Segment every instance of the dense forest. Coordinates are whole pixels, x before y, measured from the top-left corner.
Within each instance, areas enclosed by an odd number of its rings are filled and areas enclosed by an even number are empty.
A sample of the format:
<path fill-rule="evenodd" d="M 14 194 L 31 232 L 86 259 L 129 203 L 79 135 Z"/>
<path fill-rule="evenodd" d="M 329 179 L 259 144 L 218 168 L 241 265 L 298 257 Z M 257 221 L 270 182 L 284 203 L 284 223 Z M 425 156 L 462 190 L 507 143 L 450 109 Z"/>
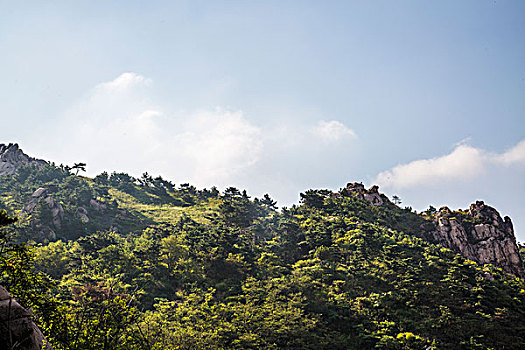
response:
<path fill-rule="evenodd" d="M 176 185 L 160 177 L 153 177 L 146 173 L 139 179 L 124 173 L 103 173 L 92 179 L 77 175 L 68 166 L 22 166 L 14 175 L 0 177 L 0 204 L 3 229 L 0 238 L 0 283 L 25 307 L 33 311 L 35 321 L 54 349 L 387 349 L 525 349 L 525 281 L 490 265 L 480 265 L 421 237 L 435 212 L 432 208 L 420 214 L 387 201 L 380 207 L 347 191 L 311 190 L 302 193 L 300 204 L 281 209 L 269 195 L 254 199 L 244 191 L 231 187 L 221 192 L 215 188 L 199 190 L 188 184 Z"/>

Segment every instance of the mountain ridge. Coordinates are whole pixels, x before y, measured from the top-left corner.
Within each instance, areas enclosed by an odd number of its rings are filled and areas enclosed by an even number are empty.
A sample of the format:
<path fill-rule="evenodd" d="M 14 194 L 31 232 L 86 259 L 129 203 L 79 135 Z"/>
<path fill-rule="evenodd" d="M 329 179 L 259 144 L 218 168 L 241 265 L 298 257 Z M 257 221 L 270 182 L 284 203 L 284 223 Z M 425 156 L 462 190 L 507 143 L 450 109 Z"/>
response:
<path fill-rule="evenodd" d="M 216 188 L 198 189 L 188 184 L 177 185 L 146 173 L 137 179 L 124 173 L 102 173 L 91 179 L 71 173 L 70 168 L 46 163 L 20 165 L 15 173 L 0 177 L 0 208 L 20 218 L 0 235 L 0 282 L 23 307 L 34 310 L 34 321 L 55 350 L 112 348 L 116 350 L 192 348 L 229 349 L 491 349 L 521 349 L 525 347 L 525 281 L 519 277 L 523 267 L 515 245 L 511 219 L 501 217 L 496 210 L 479 201 L 466 210 L 429 209 L 421 214 L 395 204 L 375 186 L 366 189 L 362 183 L 350 183 L 337 191 L 318 189 L 301 192 L 299 204 L 278 210 L 272 197 L 252 198 L 244 191 L 231 187 L 219 192 Z"/>
<path fill-rule="evenodd" d="M 525 278 L 525 271 L 516 241 L 511 220 L 507 215 L 502 219 L 498 211 L 481 201 L 475 201 L 468 210 L 451 211 L 448 207 L 443 207 L 432 213 L 427 212 L 427 216 L 435 227 L 429 232 L 428 227 L 412 234 L 430 241 L 435 242 L 460 254 L 465 257 L 481 264 L 488 263 L 500 267 L 507 272 Z M 108 225 L 97 228 L 102 229 L 118 230 L 119 221 L 124 217 L 129 221 L 144 221 L 129 212 L 103 197 L 110 194 L 92 192 L 84 195 L 84 204 L 77 206 L 74 212 L 69 212 L 70 219 L 86 224 L 93 220 L 105 221 Z M 42 239 L 57 240 L 56 231 L 61 229 L 65 213 L 60 200 L 53 197 L 58 188 L 54 183 L 36 189 L 25 201 L 22 209 L 18 211 L 22 218 L 30 216 L 40 202 L 41 208 L 50 219 L 43 227 L 38 221 L 32 224 L 40 227 L 38 236 Z M 0 143 L 0 176 L 9 176 L 15 174 L 18 169 L 25 166 L 34 166 L 40 168 L 50 164 L 44 160 L 33 158 L 25 154 L 16 143 L 6 145 Z M 348 183 L 343 190 L 363 200 L 370 202 L 372 206 L 394 205 L 387 196 L 379 192 L 379 187 L 374 185 L 367 189 L 361 182 Z M 103 180 L 100 174 L 99 179 L 103 182 L 109 182 L 109 174 Z M 129 182 L 131 178 L 119 175 Z M 154 181 L 146 176 L 145 181 Z"/>

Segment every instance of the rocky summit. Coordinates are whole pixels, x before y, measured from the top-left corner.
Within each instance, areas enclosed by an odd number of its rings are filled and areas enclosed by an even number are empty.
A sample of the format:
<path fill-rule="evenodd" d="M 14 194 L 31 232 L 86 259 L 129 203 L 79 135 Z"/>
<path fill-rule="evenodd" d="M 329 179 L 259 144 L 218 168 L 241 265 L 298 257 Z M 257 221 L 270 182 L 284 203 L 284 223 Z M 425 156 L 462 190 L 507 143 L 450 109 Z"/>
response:
<path fill-rule="evenodd" d="M 389 199 L 384 195 L 379 193 L 379 188 L 376 184 L 367 190 L 363 184 L 355 182 L 357 183 L 348 183 L 345 190 L 350 193 L 361 199 L 369 201 L 372 205 L 376 206 L 380 206 Z"/>
<path fill-rule="evenodd" d="M 524 278 L 525 274 L 523 262 L 520 256 L 511 220 L 508 216 L 502 217 L 497 210 L 487 205 L 482 201 L 475 201 L 468 210 L 451 211 L 448 207 L 443 207 L 436 213 L 432 214 L 434 229 L 423 229 L 417 235 L 430 241 L 435 242 L 460 254 L 464 257 L 480 264 L 492 264 L 501 268 L 508 273 Z M 378 193 L 378 186 L 373 186 L 369 189 L 365 189 L 364 185 L 360 183 L 348 183 L 346 190 L 361 199 L 365 199 L 375 206 L 379 206 L 389 201 L 385 195 Z"/>
<path fill-rule="evenodd" d="M 13 175 L 21 166 L 30 165 L 42 166 L 48 163 L 46 161 L 30 157 L 23 152 L 16 143 L 11 143 L 7 144 L 0 144 L 0 176 Z"/>
<path fill-rule="evenodd" d="M 525 274 L 522 261 L 518 249 L 511 219 L 506 215 L 503 220 L 497 210 L 487 205 L 482 200 L 472 204 L 468 210 L 453 212 L 447 207 L 441 208 L 435 217 L 435 224 L 436 230 L 431 233 L 432 238 L 444 246 L 456 252 L 469 259 L 482 264 L 492 264 L 501 268 L 507 272 L 523 278 Z"/>

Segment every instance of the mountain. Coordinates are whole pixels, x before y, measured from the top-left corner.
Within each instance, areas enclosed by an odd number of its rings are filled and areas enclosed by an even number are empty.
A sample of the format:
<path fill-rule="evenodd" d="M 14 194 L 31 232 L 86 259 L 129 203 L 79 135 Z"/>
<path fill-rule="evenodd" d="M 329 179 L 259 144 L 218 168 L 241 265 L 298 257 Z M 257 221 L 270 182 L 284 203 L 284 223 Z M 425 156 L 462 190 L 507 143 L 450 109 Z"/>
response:
<path fill-rule="evenodd" d="M 300 204 L 278 210 L 270 196 L 252 198 L 244 191 L 231 187 L 220 193 L 216 188 L 199 190 L 188 184 L 175 185 L 169 181 L 146 173 L 138 179 L 123 173 L 103 173 L 92 179 L 70 173 L 70 168 L 41 161 L 16 161 L 12 159 L 29 159 L 17 145 L 0 146 L 1 150 L 9 148 L 12 173 L 0 177 L 0 207 L 19 219 L 0 236 L 0 283 L 25 307 L 33 309 L 35 321 L 55 349 L 268 349 L 272 348 L 293 349 L 520 349 L 525 347 L 525 288 L 523 264 L 509 217 L 502 218 L 497 211 L 479 200 L 465 210 L 433 209 L 420 213 L 396 205 L 375 186 L 367 189 L 360 183 L 350 183 L 338 191 L 319 189 L 302 192 Z"/>
<path fill-rule="evenodd" d="M 448 207 L 443 207 L 438 210 L 427 210 L 421 217 L 432 223 L 433 227 L 424 222 L 419 228 L 413 228 L 411 233 L 428 241 L 439 244 L 460 254 L 466 258 L 481 264 L 492 264 L 501 268 L 508 273 L 524 278 L 525 274 L 523 262 L 518 249 L 511 219 L 506 215 L 503 220 L 497 210 L 487 205 L 482 201 L 475 201 L 468 210 L 451 211 Z M 379 206 L 389 203 L 389 199 L 383 195 L 379 194 L 377 186 L 373 186 L 368 190 L 360 183 L 347 184 L 346 190 L 365 200 L 369 201 L 372 205 Z"/>
<path fill-rule="evenodd" d="M 17 183 L 3 181 L 2 196 L 11 198 L 9 208 L 23 218 L 30 218 L 26 226 L 21 229 L 29 239 L 40 241 L 75 238 L 86 233 L 104 230 L 128 232 L 144 228 L 157 221 L 155 215 L 149 218 L 147 213 L 159 209 L 174 216 L 162 220 L 174 220 L 183 209 L 196 203 L 207 203 L 211 193 L 200 193 L 189 185 L 176 191 L 172 184 L 160 178 L 133 179 L 126 174 L 102 174 L 93 180 L 72 176 L 66 169 L 53 167 L 45 161 L 29 157 L 15 144 L 0 144 L 0 176 L 13 176 L 18 168 L 33 169 L 39 175 L 20 181 L 26 175 L 15 177 Z M 492 264 L 523 278 L 525 274 L 510 217 L 502 219 L 498 211 L 477 200 L 468 210 L 451 211 L 447 206 L 421 217 L 434 224 L 433 229 L 429 231 L 427 222 L 422 221 L 423 228 L 414 228 L 409 233 L 441 245 L 481 264 Z M 388 205 L 392 208 L 402 210 L 394 206 L 387 197 L 379 193 L 376 185 L 367 190 L 361 183 L 349 183 L 345 190 L 361 199 L 369 201 L 374 206 Z M 30 195 L 27 190 L 36 188 Z"/>

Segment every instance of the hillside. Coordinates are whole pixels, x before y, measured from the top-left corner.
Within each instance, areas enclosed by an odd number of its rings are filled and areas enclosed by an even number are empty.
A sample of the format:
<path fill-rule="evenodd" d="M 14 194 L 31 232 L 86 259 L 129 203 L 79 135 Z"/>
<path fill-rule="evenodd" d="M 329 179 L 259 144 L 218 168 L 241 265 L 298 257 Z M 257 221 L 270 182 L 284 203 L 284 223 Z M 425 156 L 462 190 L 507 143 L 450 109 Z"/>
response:
<path fill-rule="evenodd" d="M 366 190 L 360 183 L 351 183 L 338 191 L 312 190 L 302 193 L 300 204 L 278 210 L 270 196 L 252 199 L 246 192 L 232 187 L 220 193 L 216 188 L 199 190 L 189 184 L 175 185 L 164 179 L 144 174 L 139 180 L 123 173 L 101 174 L 92 179 L 73 174 L 69 168 L 28 157 L 16 145 L 1 145 L 0 169 L 10 169 L 0 177 L 0 207 L 20 219 L 2 235 L 0 259 L 1 283 L 23 306 L 33 308 L 35 321 L 55 349 L 373 349 L 525 349 L 525 289 L 523 263 L 519 255 L 510 219 L 500 217 L 496 210 L 478 201 L 467 210 L 433 209 L 420 213 L 395 205 L 375 187 Z"/>

